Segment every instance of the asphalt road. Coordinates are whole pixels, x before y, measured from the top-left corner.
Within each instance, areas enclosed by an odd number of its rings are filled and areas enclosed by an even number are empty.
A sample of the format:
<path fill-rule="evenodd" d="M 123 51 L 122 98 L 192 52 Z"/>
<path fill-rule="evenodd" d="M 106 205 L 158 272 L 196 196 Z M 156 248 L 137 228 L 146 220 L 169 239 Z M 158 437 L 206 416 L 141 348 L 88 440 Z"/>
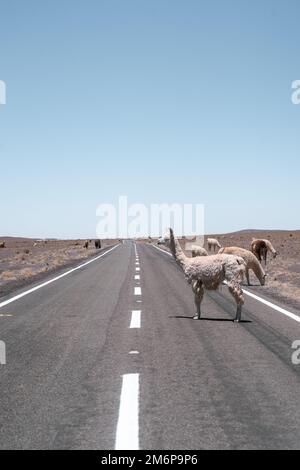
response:
<path fill-rule="evenodd" d="M 137 245 L 138 262 L 133 242 L 126 242 L 98 260 L 5 306 L 0 309 L 0 339 L 6 343 L 6 365 L 0 365 L 0 449 L 115 449 L 117 433 L 138 434 L 139 448 L 145 449 L 300 449 L 300 411 L 299 400 L 300 366 L 292 363 L 292 343 L 300 337 L 300 323 L 247 296 L 241 324 L 233 323 L 235 308 L 225 286 L 218 292 L 206 294 L 203 304 L 203 320 L 193 321 L 194 306 L 192 293 L 176 263 L 167 255 L 148 245 Z M 123 391 L 123 378 L 128 375 L 138 377 L 138 419 L 135 414 L 134 404 Z M 130 328 L 133 310 L 140 312 L 140 327 Z M 120 396 L 129 420 L 120 424 Z M 263 296 L 263 287 L 254 287 L 253 292 Z"/>

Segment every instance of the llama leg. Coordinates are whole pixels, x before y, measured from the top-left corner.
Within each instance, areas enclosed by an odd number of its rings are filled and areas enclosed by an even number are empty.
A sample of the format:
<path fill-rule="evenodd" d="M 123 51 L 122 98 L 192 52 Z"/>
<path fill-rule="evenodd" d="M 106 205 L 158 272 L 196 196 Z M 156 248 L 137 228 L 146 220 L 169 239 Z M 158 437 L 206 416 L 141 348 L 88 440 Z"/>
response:
<path fill-rule="evenodd" d="M 236 322 L 240 322 L 241 321 L 242 305 L 237 305 L 236 317 L 234 321 Z"/>
<path fill-rule="evenodd" d="M 201 301 L 198 295 L 196 294 L 195 293 L 194 300 L 196 307 L 196 315 L 192 318 L 196 320 L 200 319 L 201 315 Z"/>
<path fill-rule="evenodd" d="M 204 291 L 203 287 L 201 283 L 197 283 L 197 285 L 194 291 L 195 295 L 194 296 L 194 301 L 197 309 L 196 314 L 193 318 L 193 319 L 198 320 L 200 320 L 201 316 L 201 303 L 203 299 Z"/>
<path fill-rule="evenodd" d="M 258 260 L 259 261 L 261 261 L 260 252 L 256 250 L 252 252 L 254 253 L 254 254 Z"/>
<path fill-rule="evenodd" d="M 246 267 L 246 278 L 248 286 L 250 286 L 249 271 L 248 267 L 247 269 Z"/>
<path fill-rule="evenodd" d="M 229 282 L 228 283 L 228 287 L 231 294 L 234 298 L 236 302 L 237 305 L 236 316 L 234 321 L 238 322 L 241 320 L 242 306 L 244 303 L 243 291 L 242 290 L 239 283 L 233 280 Z"/>

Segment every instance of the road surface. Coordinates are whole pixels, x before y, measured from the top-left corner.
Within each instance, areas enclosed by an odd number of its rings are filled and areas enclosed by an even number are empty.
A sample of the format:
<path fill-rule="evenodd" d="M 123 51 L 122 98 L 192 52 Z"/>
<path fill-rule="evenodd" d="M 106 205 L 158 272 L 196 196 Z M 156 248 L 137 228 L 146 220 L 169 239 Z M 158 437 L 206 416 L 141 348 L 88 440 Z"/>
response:
<path fill-rule="evenodd" d="M 99 259 L 0 308 L 0 340 L 6 344 L 6 365 L 0 365 L 0 449 L 111 449 L 127 447 L 145 449 L 300 449 L 300 411 L 299 400 L 300 366 L 292 363 L 292 343 L 300 338 L 300 323 L 252 298 L 247 297 L 241 324 L 232 322 L 235 312 L 234 304 L 225 286 L 218 292 L 206 294 L 203 303 L 203 318 L 200 322 L 190 319 L 194 312 L 193 295 L 180 270 L 172 258 L 149 245 L 142 245 L 127 241 Z M 256 287 L 251 291 L 263 296 L 263 287 Z"/>

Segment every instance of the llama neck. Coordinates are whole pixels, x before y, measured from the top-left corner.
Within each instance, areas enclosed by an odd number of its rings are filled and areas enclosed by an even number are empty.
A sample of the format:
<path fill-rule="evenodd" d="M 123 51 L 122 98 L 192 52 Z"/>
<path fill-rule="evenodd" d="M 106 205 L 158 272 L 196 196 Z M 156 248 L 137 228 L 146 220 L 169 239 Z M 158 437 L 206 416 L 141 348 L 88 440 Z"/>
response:
<path fill-rule="evenodd" d="M 187 258 L 183 251 L 177 238 L 175 237 L 174 236 L 172 232 L 171 231 L 170 240 L 170 249 L 175 259 L 182 268 L 186 265 L 186 262 Z"/>
<path fill-rule="evenodd" d="M 265 240 L 266 246 L 267 244 L 267 248 L 273 255 L 277 252 L 276 251 L 273 246 L 271 242 L 269 240 Z"/>
<path fill-rule="evenodd" d="M 254 260 L 256 261 L 253 266 L 253 270 L 255 274 L 261 282 L 263 281 L 265 274 L 265 272 L 260 263 L 258 260 Z"/>

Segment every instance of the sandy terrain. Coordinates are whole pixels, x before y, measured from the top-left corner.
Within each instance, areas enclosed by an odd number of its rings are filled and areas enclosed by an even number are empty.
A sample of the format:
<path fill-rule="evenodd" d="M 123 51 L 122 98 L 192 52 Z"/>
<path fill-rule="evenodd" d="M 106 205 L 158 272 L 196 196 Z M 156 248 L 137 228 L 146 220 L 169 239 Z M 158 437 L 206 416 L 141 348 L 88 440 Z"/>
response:
<path fill-rule="evenodd" d="M 84 248 L 85 240 L 53 240 L 39 241 L 32 239 L 9 237 L 1 237 L 0 242 L 5 242 L 5 248 L 0 248 L 0 298 L 12 292 L 18 288 L 37 280 L 41 279 L 49 273 L 58 271 L 66 267 L 74 265 L 80 261 L 100 253 L 102 249 L 117 243 L 117 240 L 101 240 L 102 248 L 96 251 L 93 239 L 89 245 L 88 249 Z"/>
<path fill-rule="evenodd" d="M 226 234 L 212 234 L 205 237 L 205 248 L 208 249 L 206 241 L 207 237 L 217 238 L 222 246 L 239 246 L 250 250 L 252 237 L 258 238 L 269 239 L 279 254 L 274 260 L 269 252 L 266 267 L 262 264 L 267 273 L 266 286 L 259 286 L 260 292 L 277 300 L 294 309 L 300 310 L 300 230 L 296 231 L 265 231 L 247 230 L 238 232 Z M 250 282 L 254 285 L 260 285 L 254 274 L 250 271 Z"/>

